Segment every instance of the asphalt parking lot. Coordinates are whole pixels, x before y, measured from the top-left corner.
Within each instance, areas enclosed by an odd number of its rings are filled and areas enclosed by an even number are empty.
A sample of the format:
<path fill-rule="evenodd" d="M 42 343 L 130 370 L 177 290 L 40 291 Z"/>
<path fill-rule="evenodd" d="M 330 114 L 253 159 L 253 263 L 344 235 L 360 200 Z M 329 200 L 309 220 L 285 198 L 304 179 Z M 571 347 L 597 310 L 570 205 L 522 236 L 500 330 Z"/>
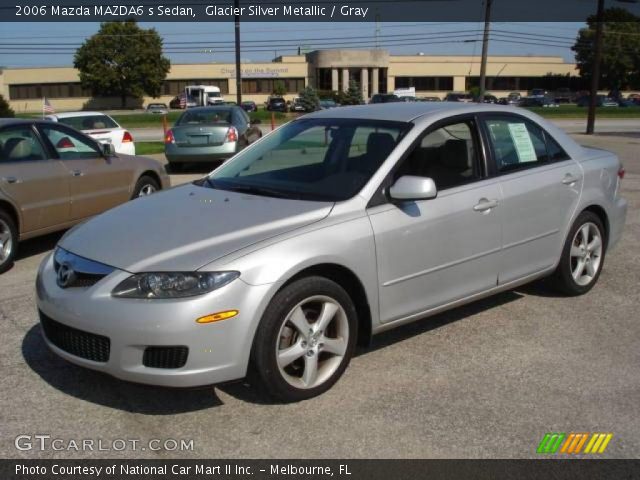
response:
<path fill-rule="evenodd" d="M 369 349 L 360 351 L 339 383 L 322 397 L 293 405 L 267 404 L 242 383 L 191 390 L 170 390 L 129 384 L 69 364 L 49 352 L 41 339 L 34 300 L 34 279 L 37 266 L 61 235 L 52 235 L 23 243 L 15 267 L 0 277 L 0 368 L 0 456 L 7 458 L 160 458 L 181 456 L 199 458 L 507 458 L 536 457 L 536 449 L 545 432 L 612 432 L 613 438 L 604 457 L 637 458 L 640 447 L 640 161 L 640 133 L 609 134 L 589 138 L 577 135 L 578 141 L 617 151 L 628 170 L 622 187 L 630 206 L 624 237 L 618 247 L 607 256 L 600 282 L 588 295 L 576 298 L 560 298 L 540 284 L 530 285 L 379 335 Z M 72 449 L 62 451 L 16 450 L 13 439 L 22 434 L 42 434 L 65 440 L 102 439 L 109 446 L 114 439 L 140 439 L 143 446 L 149 439 L 193 439 L 193 450 L 184 452 L 140 450 L 78 452 Z M 204 173 L 196 170 L 171 178 L 174 184 L 186 182 Z"/>

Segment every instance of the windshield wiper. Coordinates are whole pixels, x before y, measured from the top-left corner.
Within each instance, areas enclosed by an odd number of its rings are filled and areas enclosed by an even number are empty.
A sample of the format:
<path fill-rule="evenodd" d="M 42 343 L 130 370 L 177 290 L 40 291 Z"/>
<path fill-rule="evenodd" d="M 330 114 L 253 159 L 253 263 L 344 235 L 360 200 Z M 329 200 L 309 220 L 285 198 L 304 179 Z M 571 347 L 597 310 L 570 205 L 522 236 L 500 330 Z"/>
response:
<path fill-rule="evenodd" d="M 265 187 L 251 185 L 235 184 L 214 183 L 214 181 L 208 177 L 204 177 L 206 182 L 211 188 L 222 190 L 225 190 L 256 195 L 283 198 L 298 198 L 298 194 L 293 194 Z"/>

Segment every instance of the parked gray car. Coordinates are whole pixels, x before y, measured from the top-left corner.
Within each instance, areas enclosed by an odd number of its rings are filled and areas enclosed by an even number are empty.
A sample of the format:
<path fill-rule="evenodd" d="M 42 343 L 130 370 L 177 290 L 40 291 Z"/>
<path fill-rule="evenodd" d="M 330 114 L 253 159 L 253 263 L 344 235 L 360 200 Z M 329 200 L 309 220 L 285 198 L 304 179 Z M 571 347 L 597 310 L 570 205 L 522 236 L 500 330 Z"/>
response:
<path fill-rule="evenodd" d="M 261 130 L 250 122 L 249 116 L 241 107 L 229 105 L 189 108 L 177 120 L 175 124 L 165 135 L 165 154 L 170 167 L 175 171 L 186 162 L 206 162 L 225 161 L 243 148 L 259 139 L 262 135 Z"/>
<path fill-rule="evenodd" d="M 341 377 L 359 342 L 365 345 L 373 334 L 551 275 L 557 288 L 568 295 L 584 294 L 594 286 L 603 268 L 605 253 L 620 241 L 628 204 L 619 194 L 624 171 L 615 155 L 606 151 L 582 147 L 549 122 L 526 110 L 483 104 L 413 102 L 350 107 L 320 111 L 295 120 L 269 134 L 199 181 L 120 206 L 70 231 L 41 265 L 37 277 L 37 302 L 46 342 L 56 354 L 74 363 L 130 381 L 178 387 L 212 384 L 248 377 L 249 383 L 284 401 L 304 400 L 326 391 Z"/>

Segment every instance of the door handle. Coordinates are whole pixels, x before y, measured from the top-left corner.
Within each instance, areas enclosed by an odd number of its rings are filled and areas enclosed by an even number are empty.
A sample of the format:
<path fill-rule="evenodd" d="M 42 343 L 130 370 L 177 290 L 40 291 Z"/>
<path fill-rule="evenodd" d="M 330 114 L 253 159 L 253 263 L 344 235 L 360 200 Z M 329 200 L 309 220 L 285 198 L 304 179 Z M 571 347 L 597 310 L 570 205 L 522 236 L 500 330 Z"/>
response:
<path fill-rule="evenodd" d="M 473 208 L 474 211 L 479 212 L 485 212 L 490 210 L 498 206 L 499 205 L 499 201 L 497 199 L 489 200 L 485 198 L 481 198 L 483 199 L 480 199 L 478 204 L 476 204 Z"/>
<path fill-rule="evenodd" d="M 21 183 L 21 180 L 16 177 L 12 176 L 8 176 L 10 177 L 3 177 L 2 180 L 6 183 L 10 184 L 14 184 Z"/>
<path fill-rule="evenodd" d="M 84 175 L 82 171 L 78 170 L 74 170 L 70 173 L 75 177 L 79 177 Z"/>
<path fill-rule="evenodd" d="M 567 173 L 564 177 L 562 181 L 563 184 L 566 185 L 572 185 L 576 183 L 579 179 L 580 178 L 576 177 L 569 173 Z"/>

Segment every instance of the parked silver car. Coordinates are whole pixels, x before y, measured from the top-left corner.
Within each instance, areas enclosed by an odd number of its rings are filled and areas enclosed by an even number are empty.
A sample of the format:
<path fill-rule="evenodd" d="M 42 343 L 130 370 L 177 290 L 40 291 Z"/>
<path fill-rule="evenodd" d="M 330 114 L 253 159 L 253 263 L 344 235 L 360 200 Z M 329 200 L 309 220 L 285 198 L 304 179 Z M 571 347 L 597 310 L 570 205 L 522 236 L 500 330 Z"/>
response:
<path fill-rule="evenodd" d="M 212 162 L 226 160 L 245 147 L 259 139 L 262 135 L 261 130 L 250 122 L 249 116 L 241 107 L 228 105 L 188 108 L 176 121 L 174 126 L 165 133 L 165 154 L 171 170 L 178 170 L 184 163 L 193 162 Z"/>
<path fill-rule="evenodd" d="M 483 104 L 413 102 L 350 107 L 320 111 L 293 121 L 269 134 L 199 181 L 118 207 L 69 232 L 42 263 L 37 276 L 37 301 L 46 342 L 54 352 L 74 363 L 135 382 L 180 387 L 219 383 L 248 376 L 251 383 L 284 401 L 304 400 L 326 391 L 339 379 L 350 361 L 358 341 L 366 344 L 371 335 L 548 275 L 562 291 L 572 296 L 589 292 L 601 273 L 606 252 L 621 238 L 628 203 L 619 194 L 623 172 L 618 157 L 608 152 L 579 146 L 559 129 L 529 111 Z"/>

